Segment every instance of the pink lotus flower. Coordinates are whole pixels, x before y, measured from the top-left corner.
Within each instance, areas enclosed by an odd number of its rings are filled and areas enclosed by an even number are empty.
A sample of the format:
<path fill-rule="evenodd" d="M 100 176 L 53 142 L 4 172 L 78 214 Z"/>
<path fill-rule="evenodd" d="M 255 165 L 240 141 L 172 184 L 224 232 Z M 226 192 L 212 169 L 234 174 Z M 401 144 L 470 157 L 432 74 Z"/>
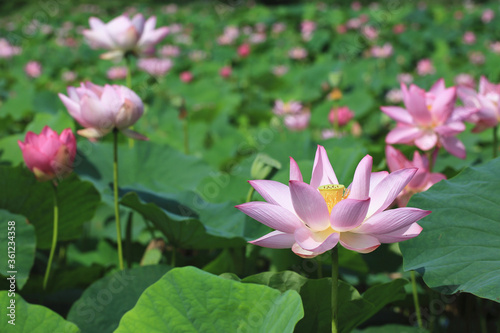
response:
<path fill-rule="evenodd" d="M 459 87 L 457 88 L 463 87 L 467 87 L 472 89 L 474 88 L 476 84 L 474 78 L 470 75 L 465 73 L 461 73 L 456 76 L 454 80 L 455 84 Z"/>
<path fill-rule="evenodd" d="M 90 82 L 82 83 L 80 87 L 67 87 L 68 96 L 64 95 L 60 93 L 59 96 L 69 113 L 79 124 L 86 128 L 76 132 L 79 134 L 90 139 L 94 139 L 102 137 L 116 128 L 122 131 L 125 135 L 136 139 L 147 140 L 147 137 L 127 128 L 134 124 L 143 114 L 143 104 L 140 98 L 131 90 L 125 86 L 113 85 L 98 86 Z"/>
<path fill-rule="evenodd" d="M 481 16 L 481 20 L 485 23 L 489 23 L 495 16 L 495 15 L 494 11 L 490 9 L 485 9 L 487 10 L 484 10 Z"/>
<path fill-rule="evenodd" d="M 232 68 L 229 66 L 225 66 L 220 69 L 219 73 L 221 77 L 226 78 L 230 77 L 232 73 Z"/>
<path fill-rule="evenodd" d="M 409 73 L 400 73 L 397 77 L 398 82 L 408 84 L 412 83 L 414 79 L 413 80 L 413 76 Z"/>
<path fill-rule="evenodd" d="M 407 206 L 409 200 L 413 194 L 425 191 L 438 182 L 446 178 L 446 176 L 440 173 L 431 173 L 430 170 L 429 160 L 425 155 L 421 155 L 417 150 L 414 153 L 413 161 L 409 161 L 400 151 L 391 146 L 386 146 L 386 158 L 389 169 L 392 172 L 406 168 L 416 168 L 418 169 L 413 178 L 396 198 L 399 207 L 403 207 Z"/>
<path fill-rule="evenodd" d="M 332 108 L 329 114 L 329 120 L 331 124 L 333 124 L 337 123 L 338 126 L 342 127 L 348 124 L 349 121 L 354 117 L 354 113 L 347 107 L 341 107 L 335 108 L 336 107 Z"/>
<path fill-rule="evenodd" d="M 170 70 L 173 65 L 173 61 L 169 59 L 149 58 L 144 58 L 139 60 L 137 64 L 138 68 L 144 71 L 153 76 L 163 76 Z"/>
<path fill-rule="evenodd" d="M 30 77 L 32 78 L 36 78 L 40 76 L 42 72 L 42 67 L 40 63 L 36 61 L 29 61 L 26 65 L 24 69 L 26 74 Z"/>
<path fill-rule="evenodd" d="M 393 48 L 391 44 L 390 43 L 386 43 L 382 46 L 373 46 L 370 51 L 371 51 L 371 55 L 376 58 L 386 58 L 393 54 Z"/>
<path fill-rule="evenodd" d="M 274 23 L 272 27 L 272 33 L 275 34 L 279 34 L 284 31 L 286 30 L 286 24 L 285 24 L 281 22 L 276 22 L 278 23 Z"/>
<path fill-rule="evenodd" d="M 0 38 L 0 58 L 10 58 L 15 55 L 17 55 L 21 53 L 21 48 L 19 47 L 14 46 L 9 43 L 7 39 L 3 38 Z"/>
<path fill-rule="evenodd" d="M 300 131 L 305 129 L 308 127 L 311 115 L 310 111 L 307 109 L 303 109 L 300 113 L 292 114 L 288 114 L 283 118 L 283 122 L 286 127 L 290 130 L 295 131 Z"/>
<path fill-rule="evenodd" d="M 463 36 L 463 42 L 466 44 L 474 44 L 476 42 L 476 38 L 475 34 L 471 31 L 467 31 Z"/>
<path fill-rule="evenodd" d="M 388 91 L 385 97 L 386 101 L 390 103 L 397 104 L 403 101 L 403 94 L 401 90 L 396 88 L 389 91 Z"/>
<path fill-rule="evenodd" d="M 309 258 L 314 257 L 331 249 L 340 242 L 345 248 L 362 253 L 372 252 L 382 243 L 391 243 L 403 241 L 418 236 L 422 229 L 416 222 L 431 212 L 415 208 L 401 208 L 385 211 L 415 174 L 416 169 L 404 169 L 391 173 L 383 172 L 371 173 L 372 159 L 369 155 L 363 158 L 356 169 L 353 181 L 347 190 L 338 181 L 325 150 L 322 146 L 318 146 L 310 184 L 305 183 L 296 162 L 290 157 L 290 177 L 289 186 L 271 180 L 255 180 L 249 182 L 267 202 L 250 202 L 236 206 L 241 212 L 276 230 L 250 243 L 269 248 L 290 248 L 299 256 Z"/>
<path fill-rule="evenodd" d="M 61 76 L 63 81 L 68 82 L 72 82 L 76 80 L 77 76 L 77 74 L 75 72 L 71 71 L 64 71 Z"/>
<path fill-rule="evenodd" d="M 308 54 L 307 50 L 301 47 L 295 47 L 291 49 L 288 54 L 291 59 L 299 60 L 304 59 L 308 56 Z"/>
<path fill-rule="evenodd" d="M 160 52 L 161 56 L 166 57 L 176 57 L 180 55 L 180 49 L 178 46 L 172 45 L 166 45 L 162 47 L 159 52 Z"/>
<path fill-rule="evenodd" d="M 429 59 L 421 59 L 417 64 L 417 71 L 418 75 L 422 76 L 426 75 L 433 74 L 435 73 L 435 69 L 431 60 Z"/>
<path fill-rule="evenodd" d="M 436 146 L 442 146 L 450 153 L 460 158 L 465 158 L 466 154 L 464 144 L 455 137 L 459 133 L 465 130 L 464 120 L 475 110 L 471 109 L 455 109 L 456 93 L 456 87 L 446 88 L 443 79 L 439 79 L 428 92 L 412 84 L 409 89 L 403 84 L 400 85 L 403 93 L 403 98 L 406 109 L 394 106 L 385 106 L 380 109 L 390 117 L 397 121 L 397 127 L 390 132 L 385 139 L 387 144 L 413 144 L 426 152 Z"/>
<path fill-rule="evenodd" d="M 76 154 L 76 140 L 70 128 L 66 129 L 62 131 L 60 135 L 46 125 L 40 134 L 38 135 L 30 131 L 25 135 L 25 142 L 19 141 L 18 142 L 22 152 L 24 160 L 27 166 L 34 174 L 38 181 L 43 181 L 51 180 L 55 178 L 62 178 L 68 175 L 72 172 L 74 159 Z"/>
<path fill-rule="evenodd" d="M 110 68 L 107 72 L 107 76 L 110 80 L 125 79 L 127 75 L 127 71 L 128 71 L 127 67 L 123 66 L 117 66 Z"/>
<path fill-rule="evenodd" d="M 485 63 L 485 57 L 483 53 L 479 51 L 474 51 L 469 54 L 469 59 L 472 64 L 477 65 L 481 65 Z"/>
<path fill-rule="evenodd" d="M 189 71 L 185 71 L 181 73 L 179 77 L 182 82 L 187 83 L 191 82 L 193 79 L 193 74 Z"/>
<path fill-rule="evenodd" d="M 399 34 L 403 33 L 406 29 L 405 25 L 403 24 L 396 24 L 393 28 L 393 33 L 398 34 Z"/>
<path fill-rule="evenodd" d="M 480 132 L 498 125 L 500 121 L 500 84 L 494 84 L 490 82 L 483 76 L 481 76 L 479 84 L 479 91 L 477 92 L 471 88 L 463 87 L 458 87 L 458 95 L 465 106 L 470 107 L 477 108 L 478 111 L 470 116 L 467 120 L 477 125 L 473 128 L 472 132 Z"/>
<path fill-rule="evenodd" d="M 306 20 L 301 22 L 301 32 L 303 40 L 307 41 L 311 40 L 313 34 L 316 29 L 316 24 L 314 21 Z"/>
<path fill-rule="evenodd" d="M 302 104 L 299 102 L 294 101 L 284 102 L 281 100 L 276 100 L 275 103 L 273 110 L 273 113 L 279 116 L 290 114 L 297 114 L 301 112 L 302 108 Z"/>
<path fill-rule="evenodd" d="M 500 42 L 496 41 L 497 42 L 492 42 L 490 45 L 490 50 L 495 53 L 498 54 L 500 54 Z"/>
<path fill-rule="evenodd" d="M 154 51 L 154 46 L 159 42 L 170 32 L 166 26 L 155 30 L 156 22 L 156 17 L 152 16 L 146 22 L 142 14 L 136 14 L 131 20 L 125 15 L 120 16 L 112 20 L 106 24 L 96 17 L 90 17 L 89 22 L 91 29 L 87 29 L 82 32 L 92 47 L 106 49 L 110 51 L 100 56 L 104 59 L 121 59 L 125 53 L 132 52 L 140 55 L 144 54 L 151 55 Z"/>
<path fill-rule="evenodd" d="M 374 27 L 370 25 L 366 25 L 362 27 L 362 32 L 365 37 L 370 40 L 374 40 L 378 37 L 379 31 Z"/>
<path fill-rule="evenodd" d="M 238 55 L 243 58 L 248 56 L 250 53 L 251 49 L 249 44 L 245 43 L 241 45 L 240 45 L 237 50 Z"/>
<path fill-rule="evenodd" d="M 272 68 L 272 72 L 274 75 L 279 77 L 285 75 L 288 71 L 288 67 L 284 65 L 277 65 L 279 66 L 275 66 Z"/>

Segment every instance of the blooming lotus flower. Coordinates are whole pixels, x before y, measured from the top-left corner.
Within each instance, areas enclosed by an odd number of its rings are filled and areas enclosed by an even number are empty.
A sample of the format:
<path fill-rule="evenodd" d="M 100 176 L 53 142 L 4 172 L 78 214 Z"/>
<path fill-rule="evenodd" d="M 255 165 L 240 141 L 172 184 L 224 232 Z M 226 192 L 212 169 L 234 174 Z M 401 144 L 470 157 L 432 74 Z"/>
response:
<path fill-rule="evenodd" d="M 227 78 L 231 76 L 232 72 L 232 68 L 229 66 L 223 66 L 219 71 L 219 75 L 224 78 Z"/>
<path fill-rule="evenodd" d="M 169 59 L 149 58 L 144 58 L 139 60 L 137 65 L 139 69 L 144 71 L 153 76 L 163 76 L 170 70 L 173 65 L 173 61 Z"/>
<path fill-rule="evenodd" d="M 113 80 L 121 79 L 125 79 L 127 75 L 128 70 L 127 67 L 123 66 L 114 66 L 116 67 L 112 67 L 107 71 L 107 75 L 108 79 Z"/>
<path fill-rule="evenodd" d="M 90 29 L 83 30 L 83 34 L 92 47 L 106 49 L 110 51 L 100 56 L 104 59 L 121 59 L 125 53 L 130 52 L 138 54 L 146 54 L 151 55 L 154 51 L 154 46 L 159 42 L 167 35 L 169 31 L 167 27 L 162 27 L 155 30 L 156 21 L 156 17 L 152 16 L 146 22 L 142 14 L 137 14 L 131 19 L 124 15 L 118 17 L 106 23 L 95 17 L 91 17 L 89 20 Z"/>
<path fill-rule="evenodd" d="M 275 103 L 273 110 L 273 113 L 279 116 L 280 116 L 288 114 L 299 114 L 303 107 L 301 103 L 299 102 L 294 101 L 284 102 L 281 100 L 276 100 Z"/>
<path fill-rule="evenodd" d="M 29 61 L 26 65 L 24 69 L 26 74 L 30 77 L 32 78 L 36 78 L 40 76 L 42 72 L 42 67 L 40 63 L 36 61 Z"/>
<path fill-rule="evenodd" d="M 68 175 L 72 172 L 74 159 L 76 154 L 76 140 L 70 128 L 66 129 L 62 131 L 60 135 L 49 127 L 45 126 L 40 134 L 38 135 L 31 131 L 26 134 L 24 142 L 18 141 L 20 147 L 23 155 L 23 158 L 27 166 L 34 174 L 38 181 L 43 181 L 51 180 L 55 178 L 62 178 Z"/>
<path fill-rule="evenodd" d="M 295 114 L 291 114 L 285 115 L 284 119 L 283 120 L 284 125 L 289 129 L 293 131 L 298 131 L 303 130 L 308 127 L 310 120 L 311 114 L 309 110 L 308 109 L 304 109 L 299 113 Z"/>
<path fill-rule="evenodd" d="M 238 55 L 243 58 L 247 57 L 249 55 L 251 51 L 250 45 L 246 43 L 244 43 L 239 46 L 237 50 Z"/>
<path fill-rule="evenodd" d="M 433 74 L 435 73 L 435 69 L 431 60 L 429 59 L 421 59 L 417 64 L 417 71 L 418 75 L 422 76 L 426 75 Z"/>
<path fill-rule="evenodd" d="M 15 55 L 17 55 L 21 53 L 21 48 L 16 46 L 11 45 L 8 40 L 4 38 L 0 38 L 0 58 L 10 58 Z"/>
<path fill-rule="evenodd" d="M 465 130 L 464 119 L 468 117 L 475 109 L 455 108 L 456 94 L 456 87 L 446 88 L 443 79 L 439 79 L 432 87 L 428 93 L 417 86 L 412 84 L 409 89 L 403 84 L 400 85 L 403 93 L 403 98 L 406 109 L 394 106 L 387 106 L 381 107 L 382 111 L 392 118 L 397 121 L 397 127 L 390 132 L 386 138 L 386 144 L 413 144 L 426 152 L 436 146 L 442 146 L 450 153 L 460 158 L 466 158 L 465 145 L 454 136 Z"/>
<path fill-rule="evenodd" d="M 181 73 L 180 74 L 180 80 L 185 83 L 188 83 L 192 81 L 193 79 L 193 74 L 189 71 L 185 71 Z"/>
<path fill-rule="evenodd" d="M 348 249 L 363 253 L 373 252 L 381 243 L 392 243 L 406 240 L 417 236 L 423 230 L 416 222 L 431 212 L 415 208 L 401 208 L 384 211 L 414 176 L 416 169 L 403 169 L 392 173 L 384 172 L 371 173 L 372 158 L 368 155 L 360 162 L 355 172 L 352 184 L 346 189 L 339 183 L 323 146 L 318 146 L 310 184 L 303 182 L 302 174 L 295 161 L 290 157 L 290 177 L 289 186 L 270 180 L 255 180 L 249 182 L 267 202 L 249 202 L 235 207 L 252 218 L 276 230 L 250 243 L 268 248 L 290 248 L 299 256 L 308 258 L 314 257 L 331 249 L 339 243 Z"/>
<path fill-rule="evenodd" d="M 392 172 L 406 168 L 419 168 L 413 178 L 398 196 L 396 199 L 399 207 L 405 207 L 413 194 L 425 191 L 438 182 L 446 178 L 446 176 L 440 173 L 431 173 L 430 170 L 429 160 L 425 155 L 421 155 L 417 150 L 414 153 L 413 161 L 409 161 L 400 151 L 391 146 L 386 146 L 386 158 L 389 169 Z"/>
<path fill-rule="evenodd" d="M 82 83 L 80 87 L 68 87 L 68 96 L 61 94 L 58 95 L 70 114 L 84 129 L 78 131 L 79 134 L 90 139 L 95 139 L 103 136 L 110 132 L 115 128 L 121 130 L 125 135 L 136 139 L 147 140 L 147 137 L 127 128 L 134 124 L 143 114 L 143 104 L 140 98 L 131 90 L 125 86 L 113 85 L 98 86 L 90 82 Z"/>
<path fill-rule="evenodd" d="M 467 119 L 476 125 L 472 131 L 475 132 L 480 132 L 492 127 L 497 126 L 500 120 L 500 84 L 494 84 L 490 82 L 483 76 L 481 76 L 479 84 L 479 91 L 477 92 L 471 88 L 463 87 L 458 87 L 458 95 L 462 100 L 465 106 L 477 108 L 478 112 L 473 114 Z"/>

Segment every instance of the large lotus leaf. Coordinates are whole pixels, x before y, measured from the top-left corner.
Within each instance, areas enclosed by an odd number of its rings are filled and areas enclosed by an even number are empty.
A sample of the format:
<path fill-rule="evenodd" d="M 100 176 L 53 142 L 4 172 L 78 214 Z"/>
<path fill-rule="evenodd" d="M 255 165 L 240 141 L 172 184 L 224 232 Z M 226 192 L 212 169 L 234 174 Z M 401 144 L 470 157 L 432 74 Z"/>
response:
<path fill-rule="evenodd" d="M 331 278 L 315 279 L 308 279 L 294 272 L 286 271 L 278 273 L 267 272 L 249 276 L 241 282 L 263 284 L 275 288 L 283 292 L 287 290 L 294 290 L 300 293 L 304 307 L 305 317 L 297 324 L 296 332 L 330 332 L 331 328 L 331 282 Z M 404 299 L 406 294 L 403 287 L 409 282 L 403 279 L 398 279 L 391 282 L 371 287 L 361 295 L 354 287 L 342 281 L 339 281 L 339 294 L 338 298 L 339 308 L 339 332 L 348 332 L 374 315 L 386 305 L 397 300 Z"/>
<path fill-rule="evenodd" d="M 68 316 L 68 320 L 76 323 L 83 333 L 88 332 L 88 333 L 99 332 L 103 333 L 112 332 L 116 329 L 122 316 L 134 306 L 144 290 L 157 281 L 169 270 L 169 267 L 164 265 L 156 265 L 152 266 L 146 266 L 123 270 L 107 276 L 95 282 L 85 290 L 81 297 L 74 303 L 69 312 Z"/>
<path fill-rule="evenodd" d="M 0 231 L 0 249 L 4 249 L 0 253 L 0 274 L 9 276 L 9 271 L 16 271 L 16 283 L 19 289 L 22 289 L 28 278 L 35 259 L 36 245 L 35 231 L 33 225 L 27 223 L 27 220 L 24 216 L 12 214 L 6 210 L 0 209 L 0 220 L 2 224 Z M 8 248 L 12 246 L 11 242 L 14 242 L 12 251 L 15 255 L 13 266 L 7 261 L 10 260 Z"/>
<path fill-rule="evenodd" d="M 60 315 L 45 307 L 40 305 L 35 305 L 27 303 L 17 292 L 15 296 L 11 296 L 9 291 L 0 291 L 0 306 L 2 310 L 4 318 L 0 321 L 0 332 L 9 333 L 25 332 L 36 333 L 58 332 L 71 333 L 76 333 L 80 332 L 79 328 L 74 324 L 65 320 Z M 13 317 L 9 315 L 13 313 Z"/>
<path fill-rule="evenodd" d="M 419 223 L 424 229 L 418 237 L 401 243 L 400 247 L 404 258 L 404 269 L 409 270 L 416 270 L 422 275 L 426 284 L 446 294 L 458 292 L 468 292 L 478 296 L 500 302 L 500 162 L 499 158 L 479 166 L 467 168 L 461 174 L 450 180 L 440 182 L 427 191 L 416 195 L 412 198 L 409 205 L 433 211 L 433 212 Z"/>
<path fill-rule="evenodd" d="M 53 206 L 54 202 L 52 185 L 48 182 L 38 182 L 30 171 L 25 166 L 12 167 L 0 166 L 0 188 L 7 189 L 0 191 L 0 208 L 8 210 L 13 213 L 24 215 L 35 228 L 37 247 L 43 249 L 50 248 L 53 234 Z M 100 195 L 91 183 L 79 179 L 77 175 L 73 174 L 60 182 L 57 188 L 59 211 L 59 226 L 58 237 L 59 241 L 74 239 L 80 237 L 82 224 L 91 219 L 100 200 Z"/>
<path fill-rule="evenodd" d="M 174 268 L 166 274 L 157 282 L 144 291 L 134 308 L 125 314 L 120 322 L 117 333 L 134 332 L 218 332 L 293 332 L 294 327 L 303 315 L 303 311 L 300 296 L 294 291 L 288 291 L 282 294 L 277 290 L 264 286 L 252 284 L 246 284 L 216 276 L 193 267 Z"/>

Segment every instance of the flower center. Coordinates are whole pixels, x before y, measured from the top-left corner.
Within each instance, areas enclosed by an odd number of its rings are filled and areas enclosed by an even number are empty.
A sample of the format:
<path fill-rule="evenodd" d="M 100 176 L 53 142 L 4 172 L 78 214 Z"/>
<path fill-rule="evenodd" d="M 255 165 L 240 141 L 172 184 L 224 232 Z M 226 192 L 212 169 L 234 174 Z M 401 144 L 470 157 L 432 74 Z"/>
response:
<path fill-rule="evenodd" d="M 327 205 L 330 214 L 335 205 L 342 200 L 348 197 L 349 191 L 345 189 L 344 185 L 331 184 L 329 185 L 324 185 L 319 187 L 318 189 L 320 193 L 323 197 Z"/>

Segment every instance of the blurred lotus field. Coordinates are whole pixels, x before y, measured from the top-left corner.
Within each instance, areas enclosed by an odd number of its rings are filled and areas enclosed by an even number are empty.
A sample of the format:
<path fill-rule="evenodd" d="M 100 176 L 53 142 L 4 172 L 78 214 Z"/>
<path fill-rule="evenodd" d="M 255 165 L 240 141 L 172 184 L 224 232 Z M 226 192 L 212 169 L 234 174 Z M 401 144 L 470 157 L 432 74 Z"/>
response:
<path fill-rule="evenodd" d="M 338 270 L 338 332 L 500 332 L 500 165 L 497 127 L 500 120 L 500 7 L 497 2 L 455 4 L 409 1 L 353 2 L 339 5 L 319 1 L 287 4 L 264 4 L 252 1 L 212 1 L 175 4 L 80 4 L 56 0 L 35 2 L 15 8 L 6 4 L 0 18 L 0 267 L 0 332 L 34 331 L 53 332 L 332 332 L 331 274 Z M 327 250 L 272 248 L 247 243 L 275 230 L 242 213 L 239 205 L 253 201 L 274 202 L 248 180 L 271 180 L 292 186 L 295 160 L 307 185 L 310 181 L 318 145 L 324 148 L 338 181 L 348 187 L 368 154 L 373 158 L 372 172 L 418 167 L 413 181 L 406 181 L 383 207 L 412 207 L 433 212 L 410 222 L 423 228 L 403 242 L 379 240 L 376 251 L 354 250 L 339 235 L 337 266 Z M 120 51 L 102 45 L 126 43 L 113 36 L 105 40 L 100 26 L 123 14 L 131 18 L 156 16 L 157 41 Z M 25 147 L 46 137 L 54 138 L 75 132 L 76 156 L 71 134 L 54 159 L 65 162 L 64 181 L 52 163 L 56 176 L 32 167 L 40 157 L 27 160 Z M 131 112 L 110 127 L 85 126 L 94 115 L 82 96 L 111 94 L 109 85 L 126 86 L 142 100 L 142 105 L 126 90 L 115 90 L 111 105 L 121 98 L 119 112 Z M 119 212 L 122 238 L 117 237 L 114 193 L 113 151 L 117 154 Z M 9 317 L 15 267 L 15 327 Z M 148 22 L 143 32 L 135 20 L 125 34 L 147 33 Z M 57 247 L 54 242 L 54 201 L 58 210 Z M 15 221 L 15 237 L 9 233 L 10 221 Z M 15 241 L 14 259 L 9 249 Z"/>

